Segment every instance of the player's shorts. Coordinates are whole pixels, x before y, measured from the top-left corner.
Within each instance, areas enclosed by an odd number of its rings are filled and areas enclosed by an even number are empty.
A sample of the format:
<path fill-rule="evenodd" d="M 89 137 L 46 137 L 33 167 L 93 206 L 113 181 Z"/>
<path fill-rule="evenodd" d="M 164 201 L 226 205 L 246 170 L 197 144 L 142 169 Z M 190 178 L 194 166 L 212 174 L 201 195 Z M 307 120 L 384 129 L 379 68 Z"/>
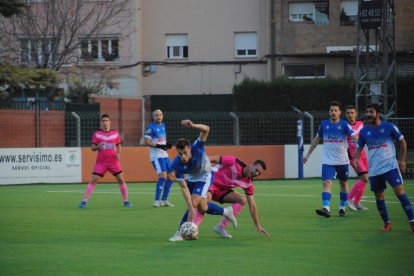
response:
<path fill-rule="evenodd" d="M 371 191 L 376 192 L 381 192 L 385 190 L 386 190 L 386 182 L 387 182 L 393 187 L 403 184 L 403 180 L 400 172 L 399 169 L 393 169 L 381 175 L 373 176 L 369 177 L 370 184 L 371 188 Z"/>
<path fill-rule="evenodd" d="M 152 161 L 151 162 L 157 174 L 164 172 L 171 173 L 172 171 L 171 163 L 169 158 L 168 157 L 164 157 L 162 158 L 158 158 Z"/>
<path fill-rule="evenodd" d="M 122 168 L 119 161 L 117 160 L 114 161 L 110 163 L 102 163 L 100 162 L 96 163 L 94 169 L 93 174 L 103 177 L 108 170 L 112 175 L 114 175 L 115 176 L 121 173 L 122 173 Z"/>
<path fill-rule="evenodd" d="M 333 181 L 335 179 L 335 175 L 339 180 L 346 181 L 348 178 L 349 171 L 349 167 L 348 164 L 342 165 L 332 165 L 322 164 L 322 175 L 321 179 L 324 180 L 329 180 Z"/>
<path fill-rule="evenodd" d="M 234 192 L 232 189 L 219 187 L 214 185 L 211 185 L 209 190 L 212 195 L 212 200 L 216 202 L 223 204 L 224 197 L 231 193 Z"/>
<path fill-rule="evenodd" d="M 353 159 L 350 159 L 350 164 L 358 176 L 369 173 L 368 172 L 368 160 L 366 156 L 361 156 L 361 157 L 358 162 L 359 164 L 359 169 L 356 168 L 354 164 Z"/>
<path fill-rule="evenodd" d="M 212 173 L 207 177 L 206 181 L 199 181 L 193 182 L 187 181 L 187 186 L 189 189 L 191 195 L 198 195 L 204 198 L 207 198 L 209 189 L 213 181 L 213 175 Z"/>

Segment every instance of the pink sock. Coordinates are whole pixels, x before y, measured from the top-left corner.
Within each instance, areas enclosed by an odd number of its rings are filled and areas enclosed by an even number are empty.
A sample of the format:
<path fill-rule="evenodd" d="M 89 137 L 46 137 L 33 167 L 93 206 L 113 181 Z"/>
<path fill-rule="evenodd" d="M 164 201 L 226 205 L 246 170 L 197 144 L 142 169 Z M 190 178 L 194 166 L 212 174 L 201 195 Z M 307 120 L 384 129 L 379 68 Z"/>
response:
<path fill-rule="evenodd" d="M 90 182 L 89 182 L 85 191 L 85 193 L 83 201 L 88 202 L 88 200 L 94 189 L 96 185 L 97 184 L 94 184 Z"/>
<path fill-rule="evenodd" d="M 357 205 L 359 205 L 365 191 L 366 183 L 364 181 L 360 180 L 359 180 L 355 183 L 354 188 L 356 188 L 356 191 L 354 199 L 354 203 Z"/>
<path fill-rule="evenodd" d="M 240 213 L 244 206 L 240 204 L 236 203 L 234 203 L 233 205 L 232 203 L 233 213 L 235 217 Z M 223 228 L 227 228 L 227 227 L 230 222 L 227 218 L 223 218 L 220 223 L 219 226 Z"/>
<path fill-rule="evenodd" d="M 196 213 L 195 219 L 192 221 L 198 226 L 203 220 L 204 216 L 205 215 L 197 210 Z"/>
<path fill-rule="evenodd" d="M 347 200 L 353 200 L 355 196 L 355 195 L 357 192 L 357 185 L 358 181 L 360 181 L 359 179 L 353 186 L 350 192 L 349 192 Z"/>
<path fill-rule="evenodd" d="M 122 196 L 124 202 L 128 201 L 128 189 L 125 183 L 121 184 L 119 186 Z"/>

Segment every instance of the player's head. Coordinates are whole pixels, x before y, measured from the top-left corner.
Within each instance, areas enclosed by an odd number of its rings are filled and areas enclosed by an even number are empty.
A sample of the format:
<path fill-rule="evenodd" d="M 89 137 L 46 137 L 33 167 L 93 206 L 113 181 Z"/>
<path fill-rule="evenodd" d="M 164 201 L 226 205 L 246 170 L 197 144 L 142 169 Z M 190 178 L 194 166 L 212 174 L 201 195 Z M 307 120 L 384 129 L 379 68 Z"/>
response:
<path fill-rule="evenodd" d="M 365 119 L 367 123 L 371 125 L 375 125 L 380 119 L 381 109 L 379 105 L 375 103 L 372 103 L 366 107 L 366 112 Z"/>
<path fill-rule="evenodd" d="M 256 160 L 253 164 L 245 166 L 243 170 L 243 174 L 247 176 L 251 179 L 260 175 L 266 170 L 266 165 L 264 161 L 260 160 Z"/>
<path fill-rule="evenodd" d="M 176 142 L 176 149 L 182 163 L 187 163 L 191 158 L 191 149 L 190 142 L 188 139 L 182 138 Z"/>
<path fill-rule="evenodd" d="M 353 105 L 350 105 L 346 106 L 346 115 L 348 122 L 353 123 L 355 123 L 357 116 L 357 111 L 355 106 Z"/>
<path fill-rule="evenodd" d="M 161 110 L 159 109 L 152 111 L 152 113 L 153 121 L 157 123 L 158 124 L 160 124 L 163 120 L 163 114 Z"/>
<path fill-rule="evenodd" d="M 337 101 L 333 101 L 328 105 L 330 106 L 329 113 L 330 117 L 332 121 L 337 122 L 339 120 L 341 113 L 341 104 Z"/>
<path fill-rule="evenodd" d="M 111 119 L 109 115 L 105 113 L 101 115 L 101 121 L 102 129 L 107 131 L 110 130 Z"/>

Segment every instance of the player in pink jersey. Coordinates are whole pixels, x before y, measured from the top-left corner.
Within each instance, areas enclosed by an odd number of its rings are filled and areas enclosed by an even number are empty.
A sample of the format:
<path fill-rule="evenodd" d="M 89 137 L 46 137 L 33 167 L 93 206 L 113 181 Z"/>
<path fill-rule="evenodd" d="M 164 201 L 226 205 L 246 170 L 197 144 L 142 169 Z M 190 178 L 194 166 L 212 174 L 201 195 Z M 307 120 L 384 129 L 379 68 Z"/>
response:
<path fill-rule="evenodd" d="M 91 179 L 87 186 L 84 197 L 79 206 L 81 208 L 85 208 L 90 196 L 94 189 L 99 179 L 104 176 L 107 171 L 113 174 L 117 179 L 123 199 L 125 207 L 132 207 L 132 204 L 128 200 L 128 191 L 120 163 L 119 158 L 121 147 L 121 141 L 120 134 L 116 131 L 110 129 L 111 122 L 109 114 L 103 114 L 101 117 L 101 123 L 102 129 L 97 131 L 93 134 L 91 150 L 93 151 L 98 151 L 97 159 Z"/>
<path fill-rule="evenodd" d="M 234 156 L 210 156 L 210 161 L 221 166 L 214 167 L 217 169 L 214 173 L 214 179 L 208 194 L 208 201 L 212 200 L 221 203 L 232 203 L 233 212 L 235 217 L 239 214 L 247 202 L 249 206 L 249 210 L 256 228 L 259 233 L 269 236 L 268 232 L 262 227 L 259 221 L 258 209 L 254 200 L 254 188 L 252 179 L 255 177 L 260 175 L 266 168 L 266 164 L 261 160 L 256 160 L 253 164 L 248 165 Z M 221 222 L 215 226 L 214 231 L 224 238 L 233 238 L 227 231 L 227 227 L 230 222 L 224 217 Z M 203 216 L 198 212 L 194 221 L 197 225 L 202 222 Z M 246 195 L 245 197 L 232 189 L 234 188 L 240 188 L 244 190 Z"/>
<path fill-rule="evenodd" d="M 356 145 L 352 139 L 348 135 L 347 140 L 349 146 L 348 151 L 349 155 L 350 163 L 359 178 L 355 183 L 350 192 L 348 196 L 348 206 L 351 210 L 358 211 L 356 210 L 366 211 L 369 209 L 362 205 L 361 206 L 360 202 L 365 191 L 366 185 L 368 182 L 368 160 L 364 150 L 361 153 L 361 157 L 359 161 L 360 167 L 356 168 L 354 164 L 353 159 L 354 154 Z M 346 115 L 348 122 L 356 134 L 359 135 L 360 130 L 364 127 L 363 122 L 356 120 L 357 116 L 357 112 L 355 106 L 351 105 L 346 107 Z"/>

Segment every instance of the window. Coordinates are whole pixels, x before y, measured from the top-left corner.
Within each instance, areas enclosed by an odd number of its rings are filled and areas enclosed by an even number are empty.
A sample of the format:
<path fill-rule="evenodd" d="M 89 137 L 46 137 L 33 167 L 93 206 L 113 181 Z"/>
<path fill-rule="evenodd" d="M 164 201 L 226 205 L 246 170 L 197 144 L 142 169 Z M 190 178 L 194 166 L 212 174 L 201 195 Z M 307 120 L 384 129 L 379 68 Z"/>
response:
<path fill-rule="evenodd" d="M 235 56 L 238 57 L 256 57 L 258 56 L 257 49 L 257 33 L 253 32 L 249 33 L 235 33 L 234 43 L 235 45 Z"/>
<path fill-rule="evenodd" d="M 340 25 L 345 26 L 352 26 L 357 24 L 358 12 L 358 1 L 356 0 L 342 0 L 341 3 L 340 24 Z"/>
<path fill-rule="evenodd" d="M 166 44 L 167 58 L 170 59 L 179 59 L 188 58 L 188 35 L 186 34 L 169 34 L 167 35 L 166 36 Z"/>
<path fill-rule="evenodd" d="M 112 61 L 119 60 L 119 39 L 110 39 L 104 38 L 106 39 L 92 40 L 84 40 L 86 39 L 81 40 L 80 45 L 81 59 L 84 61 Z"/>
<path fill-rule="evenodd" d="M 313 22 L 317 25 L 324 25 L 329 23 L 329 1 L 315 1 L 313 2 L 309 2 L 289 3 L 289 21 L 294 22 Z"/>
<path fill-rule="evenodd" d="M 325 69 L 325 65 L 323 64 L 284 64 L 283 67 L 284 71 L 284 75 L 290 78 L 304 79 L 317 78 L 324 78 L 326 75 Z"/>
<path fill-rule="evenodd" d="M 40 39 L 36 39 L 22 38 L 20 41 L 20 63 L 26 63 L 42 65 L 46 63 L 47 64 L 53 64 L 56 58 L 56 53 L 55 49 L 57 49 L 57 45 L 54 45 L 56 41 L 51 38 Z"/>

